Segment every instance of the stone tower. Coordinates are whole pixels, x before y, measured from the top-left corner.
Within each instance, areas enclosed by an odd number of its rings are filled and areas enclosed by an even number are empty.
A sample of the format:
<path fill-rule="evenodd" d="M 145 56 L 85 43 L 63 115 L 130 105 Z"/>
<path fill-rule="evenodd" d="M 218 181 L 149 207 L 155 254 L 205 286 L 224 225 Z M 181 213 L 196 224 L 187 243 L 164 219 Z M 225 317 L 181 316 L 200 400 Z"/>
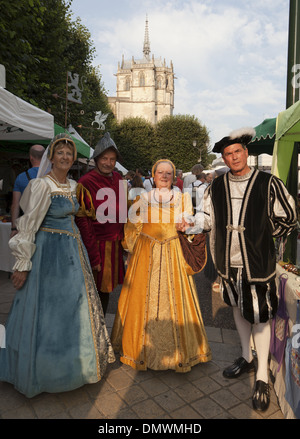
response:
<path fill-rule="evenodd" d="M 143 49 L 143 59 L 137 59 L 125 60 L 123 55 L 121 65 L 118 62 L 117 81 L 117 96 L 108 98 L 109 103 L 118 122 L 128 117 L 143 117 L 154 125 L 165 116 L 173 114 L 174 102 L 174 74 L 172 60 L 169 68 L 165 61 L 160 58 L 151 57 L 148 23 L 148 17 L 146 21 Z"/>

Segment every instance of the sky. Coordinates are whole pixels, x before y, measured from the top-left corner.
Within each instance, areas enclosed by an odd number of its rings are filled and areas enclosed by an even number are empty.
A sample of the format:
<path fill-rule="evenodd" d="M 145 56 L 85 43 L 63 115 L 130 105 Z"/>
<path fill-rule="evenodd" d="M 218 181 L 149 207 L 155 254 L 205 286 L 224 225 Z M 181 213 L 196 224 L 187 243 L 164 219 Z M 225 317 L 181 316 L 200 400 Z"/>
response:
<path fill-rule="evenodd" d="M 72 0 L 71 9 L 74 21 L 78 16 L 89 31 L 96 50 L 96 55 L 93 64 L 100 67 L 103 84 L 109 96 L 116 96 L 116 72 L 124 54 L 124 59 L 142 59 L 146 16 L 148 16 L 149 33 L 151 56 L 164 59 L 169 67 L 172 60 L 175 75 L 174 114 L 183 114 L 194 115 L 208 130 L 212 147 L 219 140 L 237 128 L 259 125 L 264 119 L 276 117 L 286 106 L 289 6 L 288 0 L 119 0 Z"/>

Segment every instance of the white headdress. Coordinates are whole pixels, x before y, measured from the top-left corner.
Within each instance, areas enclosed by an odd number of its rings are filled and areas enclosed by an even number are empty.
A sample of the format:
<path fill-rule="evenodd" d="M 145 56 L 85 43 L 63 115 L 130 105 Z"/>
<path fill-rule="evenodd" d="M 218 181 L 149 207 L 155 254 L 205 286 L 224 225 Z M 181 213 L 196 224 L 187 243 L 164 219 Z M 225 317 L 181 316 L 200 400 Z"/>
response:
<path fill-rule="evenodd" d="M 67 133 L 60 133 L 53 138 L 50 143 L 47 147 L 42 157 L 38 172 L 37 177 L 42 177 L 50 172 L 52 167 L 52 163 L 51 160 L 53 156 L 54 152 L 54 148 L 57 143 L 65 141 L 67 143 L 69 143 L 73 145 L 74 151 L 74 160 L 76 160 L 77 156 L 77 152 L 75 143 L 71 136 Z"/>

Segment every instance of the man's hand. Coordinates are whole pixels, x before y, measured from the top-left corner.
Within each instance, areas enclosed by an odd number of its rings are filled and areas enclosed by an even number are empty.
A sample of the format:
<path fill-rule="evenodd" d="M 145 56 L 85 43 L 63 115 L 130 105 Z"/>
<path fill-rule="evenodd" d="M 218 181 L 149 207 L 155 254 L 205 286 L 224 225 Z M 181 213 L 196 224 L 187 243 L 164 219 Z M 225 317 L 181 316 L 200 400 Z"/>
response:
<path fill-rule="evenodd" d="M 22 271 L 24 272 L 16 271 L 15 271 L 12 276 L 12 278 L 13 286 L 17 289 L 21 289 L 24 284 L 27 278 L 28 272 L 29 271 Z"/>
<path fill-rule="evenodd" d="M 176 223 L 176 227 L 177 231 L 184 232 L 190 227 L 193 227 L 194 225 L 194 223 L 190 223 L 188 222 L 184 219 L 182 219 L 180 223 Z"/>
<path fill-rule="evenodd" d="M 10 239 L 18 233 L 18 230 L 12 230 L 10 235 Z"/>
<path fill-rule="evenodd" d="M 97 282 L 98 274 L 101 270 L 101 265 L 99 264 L 93 267 L 92 268 L 92 272 L 95 283 L 97 286 Z"/>
<path fill-rule="evenodd" d="M 101 270 L 101 265 L 99 264 L 97 265 L 93 267 L 92 266 L 92 271 L 100 272 Z"/>

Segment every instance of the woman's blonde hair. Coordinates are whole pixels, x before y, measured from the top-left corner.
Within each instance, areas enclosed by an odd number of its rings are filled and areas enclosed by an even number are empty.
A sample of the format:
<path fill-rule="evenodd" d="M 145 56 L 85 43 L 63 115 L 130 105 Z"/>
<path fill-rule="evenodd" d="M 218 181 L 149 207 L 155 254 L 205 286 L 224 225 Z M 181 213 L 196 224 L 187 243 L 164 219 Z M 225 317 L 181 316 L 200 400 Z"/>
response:
<path fill-rule="evenodd" d="M 54 137 L 49 145 L 48 154 L 49 161 L 50 160 L 52 160 L 55 151 L 59 144 L 60 145 L 68 145 L 73 151 L 73 155 L 74 161 L 75 161 L 77 157 L 77 153 L 76 146 L 74 141 L 70 135 L 66 133 L 60 133 Z"/>
<path fill-rule="evenodd" d="M 157 169 L 157 168 L 160 163 L 166 163 L 170 164 L 173 169 L 173 180 L 175 179 L 176 175 L 176 168 L 172 161 L 171 161 L 168 159 L 160 159 L 153 165 L 152 170 L 152 176 L 153 178 L 155 173 Z"/>

